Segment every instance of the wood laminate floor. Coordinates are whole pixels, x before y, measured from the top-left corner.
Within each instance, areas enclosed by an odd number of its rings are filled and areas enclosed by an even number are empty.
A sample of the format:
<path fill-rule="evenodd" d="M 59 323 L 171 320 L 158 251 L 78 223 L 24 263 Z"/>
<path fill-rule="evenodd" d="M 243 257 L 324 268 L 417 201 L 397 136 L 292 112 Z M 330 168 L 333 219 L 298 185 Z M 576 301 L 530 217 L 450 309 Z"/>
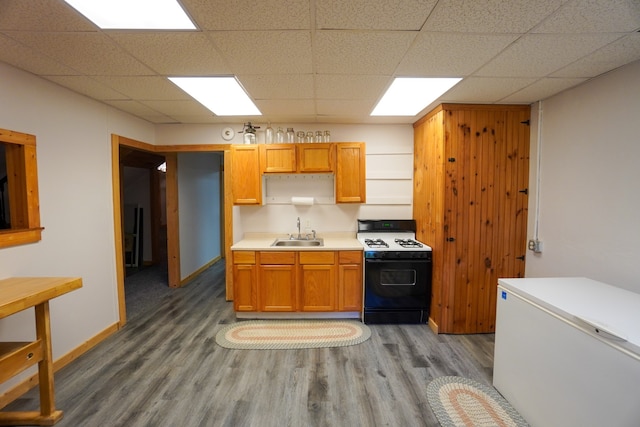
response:
<path fill-rule="evenodd" d="M 426 325 L 369 325 L 373 336 L 363 344 L 348 347 L 294 350 L 231 350 L 220 347 L 215 343 L 215 334 L 225 325 L 236 321 L 231 303 L 224 300 L 224 263 L 219 261 L 183 289 L 175 289 L 157 308 L 132 318 L 124 328 L 55 374 L 56 406 L 64 411 L 64 417 L 56 427 L 104 426 L 350 426 L 439 426 L 426 398 L 426 387 L 431 379 L 444 375 L 460 375 L 491 385 L 494 335 L 434 335 Z M 37 410 L 38 394 L 35 388 L 3 410 Z"/>

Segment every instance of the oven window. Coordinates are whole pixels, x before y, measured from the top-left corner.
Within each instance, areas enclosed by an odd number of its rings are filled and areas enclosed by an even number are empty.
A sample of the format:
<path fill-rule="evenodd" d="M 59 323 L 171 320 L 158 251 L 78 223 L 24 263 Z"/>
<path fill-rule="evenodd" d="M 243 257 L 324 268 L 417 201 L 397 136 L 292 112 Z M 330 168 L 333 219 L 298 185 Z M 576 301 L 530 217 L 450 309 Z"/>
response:
<path fill-rule="evenodd" d="M 416 271 L 412 269 L 395 269 L 391 270 L 380 270 L 380 284 L 383 286 L 415 286 L 416 282 Z"/>

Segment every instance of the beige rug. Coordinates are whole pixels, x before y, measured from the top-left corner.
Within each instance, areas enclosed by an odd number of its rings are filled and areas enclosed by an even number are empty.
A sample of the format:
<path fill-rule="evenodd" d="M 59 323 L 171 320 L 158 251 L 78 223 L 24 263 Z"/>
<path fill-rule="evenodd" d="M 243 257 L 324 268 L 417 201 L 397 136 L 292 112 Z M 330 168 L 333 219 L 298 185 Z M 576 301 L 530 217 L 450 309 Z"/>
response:
<path fill-rule="evenodd" d="M 427 385 L 427 398 L 431 407 L 442 427 L 527 427 L 527 423 L 507 401 L 493 388 L 470 379 L 454 376 L 438 377 Z"/>
<path fill-rule="evenodd" d="M 370 328 L 358 321 L 348 320 L 254 320 L 252 321 L 242 321 L 225 327 L 216 334 L 216 343 L 223 347 L 234 349 L 292 349 L 347 346 L 358 344 L 367 340 L 371 334 Z"/>

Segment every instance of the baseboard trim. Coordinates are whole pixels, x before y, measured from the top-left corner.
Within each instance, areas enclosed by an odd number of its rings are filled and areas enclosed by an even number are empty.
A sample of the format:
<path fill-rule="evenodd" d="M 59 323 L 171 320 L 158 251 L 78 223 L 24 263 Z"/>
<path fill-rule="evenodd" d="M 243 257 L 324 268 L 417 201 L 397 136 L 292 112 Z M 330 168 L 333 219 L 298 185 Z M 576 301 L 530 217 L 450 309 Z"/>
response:
<path fill-rule="evenodd" d="M 110 326 L 66 354 L 62 356 L 53 362 L 53 367 L 55 373 L 101 342 L 111 335 L 119 330 L 119 324 L 115 323 Z M 0 395 L 0 410 L 27 392 L 32 388 L 38 385 L 38 373 L 36 372 L 23 380 Z"/>
<path fill-rule="evenodd" d="M 180 281 L 180 287 L 184 286 L 193 279 L 207 269 L 217 262 L 223 258 L 219 256 L 210 261 L 188 276 L 184 279 Z"/>
<path fill-rule="evenodd" d="M 430 317 L 428 321 L 428 324 L 431 330 L 436 334 L 438 334 L 438 326 L 432 318 Z"/>

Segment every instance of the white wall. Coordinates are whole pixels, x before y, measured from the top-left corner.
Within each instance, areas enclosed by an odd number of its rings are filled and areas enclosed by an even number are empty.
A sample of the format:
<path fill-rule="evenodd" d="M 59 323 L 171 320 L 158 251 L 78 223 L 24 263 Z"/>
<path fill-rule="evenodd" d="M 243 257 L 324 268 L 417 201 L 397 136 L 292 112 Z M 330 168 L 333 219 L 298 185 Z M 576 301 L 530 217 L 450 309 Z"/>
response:
<path fill-rule="evenodd" d="M 526 273 L 527 277 L 584 276 L 640 292 L 640 183 L 640 62 L 635 62 L 542 102 L 541 106 L 540 173 L 538 232 L 544 251 L 538 255 L 528 251 Z M 529 208 L 529 237 L 535 236 L 536 212 L 534 185 Z M 537 123 L 532 123 L 532 155 L 537 151 Z M 536 158 L 531 155 L 532 183 L 535 184 Z M 537 111 L 533 111 L 532 117 L 537 120 Z"/>
<path fill-rule="evenodd" d="M 221 256 L 221 171 L 220 164 L 223 154 L 198 152 L 199 153 L 178 153 L 179 228 L 180 242 L 180 265 L 181 279 L 184 279 L 217 257 Z"/>
<path fill-rule="evenodd" d="M 59 358 L 118 321 L 111 175 L 111 132 L 153 144 L 155 131 L 152 125 L 7 65 L 0 62 L 0 128 L 34 134 L 37 140 L 37 155 L 41 224 L 44 228 L 41 241 L 37 243 L 0 249 L 0 278 L 19 276 L 81 276 L 84 283 L 83 288 L 53 300 L 51 304 L 51 323 L 54 359 Z M 33 309 L 0 320 L 0 341 L 32 339 L 35 335 L 33 324 Z"/>
<path fill-rule="evenodd" d="M 296 231 L 296 218 L 300 217 L 303 224 L 308 229 L 315 229 L 319 233 L 341 231 L 356 231 L 356 219 L 361 218 L 390 218 L 407 219 L 412 217 L 413 153 L 413 127 L 409 125 L 348 125 L 326 124 L 294 124 L 294 130 L 314 131 L 319 130 L 330 130 L 333 141 L 346 142 L 357 141 L 366 143 L 367 204 L 343 204 L 300 206 L 278 204 L 253 207 L 251 206 L 233 207 L 234 233 L 233 242 L 239 241 L 245 232 L 262 232 L 291 233 Z M 233 125 L 235 137 L 229 142 L 222 139 L 221 132 L 227 125 L 158 125 L 157 140 L 158 145 L 185 144 L 209 144 L 242 143 L 241 126 Z M 255 123 L 261 127 L 258 133 L 258 141 L 262 140 L 265 123 Z M 283 123 L 272 123 L 272 128 L 293 126 Z M 306 194 L 291 194 L 301 196 Z"/>

